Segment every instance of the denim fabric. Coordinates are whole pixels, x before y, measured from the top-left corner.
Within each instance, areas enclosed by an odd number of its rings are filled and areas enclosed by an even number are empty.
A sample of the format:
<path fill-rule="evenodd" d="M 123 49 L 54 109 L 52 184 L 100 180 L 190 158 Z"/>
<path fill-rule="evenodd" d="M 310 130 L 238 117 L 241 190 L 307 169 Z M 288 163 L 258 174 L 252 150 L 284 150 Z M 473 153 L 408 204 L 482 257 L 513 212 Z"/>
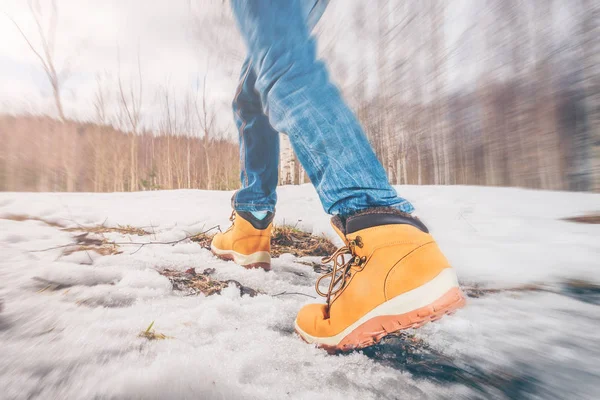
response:
<path fill-rule="evenodd" d="M 400 197 L 389 184 L 384 170 L 372 149 L 355 116 L 342 99 L 338 89 L 331 83 L 324 63 L 317 59 L 316 40 L 309 34 L 324 10 L 327 1 L 313 0 L 232 0 L 233 11 L 249 53 L 242 69 L 240 84 L 233 103 L 234 114 L 240 138 L 241 175 L 242 187 L 233 197 L 233 207 L 240 211 L 275 211 L 279 150 L 278 131 L 287 134 L 294 150 L 313 184 L 327 213 L 345 215 L 367 208 L 382 206 L 391 206 L 406 212 L 414 211 L 412 205 Z"/>

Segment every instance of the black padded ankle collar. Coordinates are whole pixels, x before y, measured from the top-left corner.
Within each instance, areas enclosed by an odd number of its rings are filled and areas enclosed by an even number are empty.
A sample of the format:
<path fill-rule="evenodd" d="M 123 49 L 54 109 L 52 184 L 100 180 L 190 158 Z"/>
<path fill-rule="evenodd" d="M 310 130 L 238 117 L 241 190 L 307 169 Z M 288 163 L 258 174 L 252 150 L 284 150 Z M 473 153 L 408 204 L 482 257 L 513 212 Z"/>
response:
<path fill-rule="evenodd" d="M 256 229 L 263 230 L 267 228 L 274 218 L 274 213 L 270 212 L 267 212 L 267 216 L 264 219 L 260 220 L 254 217 L 254 216 L 251 212 L 239 211 L 235 211 L 238 215 L 247 221 Z"/>
<path fill-rule="evenodd" d="M 377 226 L 395 224 L 407 224 L 415 227 L 426 233 L 429 233 L 428 229 L 419 219 L 401 211 L 389 208 L 376 208 L 362 211 L 347 218 L 345 225 L 345 234 L 350 234 L 360 230 Z"/>

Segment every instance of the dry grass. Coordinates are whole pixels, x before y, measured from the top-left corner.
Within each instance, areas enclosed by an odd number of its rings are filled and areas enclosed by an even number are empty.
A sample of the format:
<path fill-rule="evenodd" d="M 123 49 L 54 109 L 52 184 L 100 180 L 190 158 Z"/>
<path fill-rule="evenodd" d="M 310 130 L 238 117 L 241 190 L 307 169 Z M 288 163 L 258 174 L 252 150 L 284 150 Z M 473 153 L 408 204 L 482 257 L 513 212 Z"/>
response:
<path fill-rule="evenodd" d="M 206 269 L 201 273 L 197 273 L 193 267 L 185 271 L 181 271 L 166 269 L 158 272 L 162 275 L 168 278 L 172 284 L 174 290 L 181 291 L 187 296 L 203 294 L 209 296 L 222 293 L 221 291 L 232 283 L 240 289 L 240 294 L 247 294 L 252 297 L 256 296 L 260 292 L 251 288 L 243 286 L 238 282 L 234 280 L 220 281 L 209 277 L 214 271 L 214 269 Z"/>
<path fill-rule="evenodd" d="M 75 245 L 71 248 L 64 249 L 63 255 L 68 255 L 72 254 L 76 252 L 87 251 L 92 251 L 97 253 L 103 256 L 120 254 L 123 253 L 119 250 L 117 245 L 107 242 L 107 243 L 99 246 Z"/>
<path fill-rule="evenodd" d="M 109 227 L 102 225 L 87 227 L 81 226 L 61 229 L 64 231 L 71 232 L 82 232 L 99 234 L 110 233 L 118 233 L 124 235 L 133 235 L 142 236 L 149 235 L 152 233 L 140 228 L 135 227 L 128 225 L 118 225 L 115 227 Z"/>
<path fill-rule="evenodd" d="M 282 254 L 290 253 L 297 257 L 312 256 L 316 256 L 323 257 L 331 254 L 336 251 L 336 246 L 324 236 L 316 236 L 288 225 L 274 226 L 273 235 L 271 241 L 271 255 L 276 258 Z M 191 240 L 200 244 L 203 248 L 210 249 L 210 245 L 213 235 L 209 235 L 201 233 L 192 237 Z"/>
<path fill-rule="evenodd" d="M 153 320 L 151 323 L 145 331 L 140 332 L 139 337 L 145 338 L 149 340 L 163 340 L 171 337 L 165 335 L 161 333 L 156 333 L 152 328 L 154 324 Z"/>
<path fill-rule="evenodd" d="M 65 246 L 62 255 L 68 255 L 82 251 L 92 251 L 104 256 L 121 254 L 118 245 L 104 238 L 87 237 L 90 234 L 96 234 L 101 235 L 105 233 L 118 233 L 124 235 L 132 235 L 143 236 L 151 234 L 151 233 L 141 228 L 134 227 L 129 225 L 118 225 L 115 227 L 109 227 L 102 225 L 89 227 L 81 226 L 66 228 L 63 225 L 37 217 L 20 214 L 8 214 L 0 217 L 2 219 L 20 222 L 29 221 L 38 221 L 52 227 L 59 228 L 63 231 L 68 232 L 84 232 L 74 237 L 75 241 L 72 245 Z"/>
<path fill-rule="evenodd" d="M 119 225 L 112 227 L 102 225 L 92 226 L 81 226 L 65 228 L 61 225 L 40 218 L 23 215 L 8 215 L 0 218 L 16 221 L 36 220 L 51 226 L 56 227 L 66 232 L 83 232 L 75 237 L 75 243 L 64 250 L 63 255 L 69 255 L 81 251 L 93 251 L 102 255 L 111 255 L 120 254 L 117 244 L 102 238 L 87 237 L 91 234 L 101 235 L 108 233 L 117 233 L 123 235 L 131 235 L 144 236 L 152 234 L 142 228 L 135 227 L 130 225 Z M 313 235 L 288 225 L 274 226 L 271 242 L 271 253 L 274 258 L 282 254 L 289 253 L 297 257 L 314 256 L 322 257 L 333 253 L 337 248 L 326 237 Z M 209 249 L 213 236 L 206 233 L 200 233 L 189 238 L 204 248 Z"/>
<path fill-rule="evenodd" d="M 120 254 L 121 252 L 118 246 L 113 242 L 111 242 L 104 238 L 90 237 L 88 232 L 75 236 L 75 242 L 72 246 L 66 247 L 63 251 L 63 255 L 68 255 L 82 251 L 93 251 L 103 256 Z"/>
<path fill-rule="evenodd" d="M 580 223 L 591 224 L 600 224 L 600 213 L 595 213 L 597 214 L 591 214 L 580 216 L 574 217 L 564 218 L 565 221 Z"/>
<path fill-rule="evenodd" d="M 44 218 L 29 216 L 30 215 L 12 214 L 8 214 L 10 215 L 5 215 L 0 217 L 0 219 L 2 219 L 14 221 L 18 222 L 31 221 L 38 221 L 43 223 L 49 226 L 58 228 L 62 228 L 63 226 L 57 223 L 43 219 Z"/>
<path fill-rule="evenodd" d="M 118 225 L 115 227 L 110 227 L 102 225 L 92 226 L 81 226 L 65 228 L 64 225 L 38 217 L 21 214 L 9 214 L 7 215 L 0 216 L 0 219 L 10 220 L 18 222 L 31 221 L 38 221 L 52 227 L 59 228 L 66 232 L 82 232 L 99 234 L 108 233 L 118 233 L 124 235 L 133 235 L 142 236 L 149 235 L 153 232 L 149 232 L 142 228 L 134 227 L 130 225 Z"/>
<path fill-rule="evenodd" d="M 214 235 L 209 235 L 205 233 L 200 233 L 191 237 L 190 236 L 190 240 L 197 243 L 202 247 L 210 250 L 210 244 Z"/>
<path fill-rule="evenodd" d="M 331 254 L 336 251 L 336 246 L 324 236 L 316 236 L 306 232 L 301 231 L 294 227 L 286 225 L 281 226 L 275 226 L 272 239 L 272 255 L 275 257 L 285 253 L 290 253 L 298 257 L 311 256 L 318 256 L 323 257 Z"/>

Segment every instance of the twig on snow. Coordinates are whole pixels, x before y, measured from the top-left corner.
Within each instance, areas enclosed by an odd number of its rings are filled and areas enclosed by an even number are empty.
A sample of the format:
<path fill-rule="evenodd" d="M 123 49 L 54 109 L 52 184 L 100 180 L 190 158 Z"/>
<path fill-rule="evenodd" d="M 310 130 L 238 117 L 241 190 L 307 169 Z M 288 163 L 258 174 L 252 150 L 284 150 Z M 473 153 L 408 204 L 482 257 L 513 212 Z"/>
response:
<path fill-rule="evenodd" d="M 304 293 L 296 292 L 289 292 L 285 291 L 280 293 L 272 295 L 272 297 L 274 297 L 286 295 L 300 295 L 316 299 L 316 297 Z"/>
<path fill-rule="evenodd" d="M 135 251 L 137 252 L 143 247 L 149 245 L 174 245 L 189 239 L 197 235 L 187 235 L 180 239 L 171 241 L 161 242 L 152 241 L 143 243 L 144 242 L 107 242 L 104 244 L 111 245 L 138 245 L 141 247 Z M 69 243 L 71 244 L 61 245 L 39 250 L 30 250 L 31 253 L 39 252 L 43 252 L 79 245 L 76 243 Z M 199 234 L 205 234 L 213 230 L 218 228 L 218 226 L 215 226 Z"/>

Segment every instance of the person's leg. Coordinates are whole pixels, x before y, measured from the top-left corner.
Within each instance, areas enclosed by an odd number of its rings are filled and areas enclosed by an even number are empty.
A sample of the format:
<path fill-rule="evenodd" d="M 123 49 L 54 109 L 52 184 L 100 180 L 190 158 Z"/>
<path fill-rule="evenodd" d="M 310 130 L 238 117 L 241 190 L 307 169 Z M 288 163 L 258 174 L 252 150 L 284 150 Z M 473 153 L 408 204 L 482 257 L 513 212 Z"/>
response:
<path fill-rule="evenodd" d="M 224 232 L 216 233 L 211 242 L 211 250 L 217 257 L 227 260 L 231 260 L 247 268 L 257 268 L 270 269 L 270 242 L 273 217 L 276 201 L 276 188 L 278 181 L 279 133 L 272 128 L 266 116 L 262 111 L 260 99 L 255 89 L 256 76 L 251 66 L 251 62 L 248 58 L 243 65 L 239 85 L 233 103 L 234 118 L 239 132 L 240 168 L 241 189 L 234 194 L 232 201 L 234 212 L 231 218 L 232 226 Z"/>
<path fill-rule="evenodd" d="M 284 2 L 269 0 L 233 0 L 232 4 L 235 16 L 249 51 L 252 67 L 257 77 L 255 87 L 259 94 L 263 110 L 275 130 L 288 134 L 293 147 L 319 195 L 325 211 L 331 214 L 347 215 L 368 208 L 390 206 L 405 212 L 410 212 L 414 209 L 409 202 L 399 197 L 389 184 L 384 170 L 371 147 L 355 116 L 342 99 L 338 89 L 331 83 L 325 65 L 316 58 L 316 42 L 311 36 L 303 10 L 304 4 L 302 0 L 288 0 Z"/>
<path fill-rule="evenodd" d="M 333 262 L 333 269 L 316 282 L 317 293 L 327 298 L 326 304 L 308 304 L 301 309 L 295 321 L 295 329 L 305 341 L 336 350 L 345 350 L 373 345 L 390 333 L 424 324 L 452 312 L 464 304 L 464 297 L 459 288 L 455 273 L 424 225 L 406 213 L 412 211 L 412 205 L 395 193 L 355 117 L 330 81 L 324 64 L 316 59 L 316 44 L 302 15 L 304 0 L 232 0 L 235 15 L 246 42 L 257 79 L 255 86 L 260 95 L 263 109 L 274 129 L 289 135 L 295 151 L 310 177 L 327 212 L 335 215 L 332 219 L 333 226 L 345 244 L 326 260 Z M 324 279 L 329 279 L 329 289 L 325 292 L 319 284 Z"/>
<path fill-rule="evenodd" d="M 251 66 L 251 62 L 248 58 L 243 65 L 239 85 L 233 103 L 234 117 L 239 133 L 240 167 L 240 176 L 242 188 L 235 193 L 233 199 L 233 208 L 237 211 L 245 211 L 249 212 L 264 211 L 274 212 L 277 197 L 276 188 L 278 180 L 279 146 L 279 133 L 272 128 L 267 117 L 263 112 L 260 99 L 255 88 L 256 76 Z"/>
<path fill-rule="evenodd" d="M 254 212 L 255 216 L 260 215 L 256 212 L 274 212 L 275 205 L 277 200 L 276 189 L 278 178 L 279 148 L 279 134 L 270 124 L 267 116 L 263 113 L 260 97 L 256 89 L 256 76 L 249 56 L 243 64 L 238 88 L 233 103 L 233 112 L 239 135 L 241 189 L 234 194 L 233 205 L 234 210 Z M 313 29 L 327 6 L 328 0 L 302 0 L 302 16 L 309 30 Z"/>
<path fill-rule="evenodd" d="M 211 243 L 211 251 L 220 258 L 233 261 L 247 268 L 259 267 L 270 270 L 270 240 L 276 200 L 276 189 L 278 178 L 279 144 L 279 133 L 271 127 L 267 116 L 262 111 L 261 99 L 255 87 L 256 75 L 251 65 L 251 60 L 247 59 L 243 64 L 240 81 L 233 103 L 234 116 L 239 133 L 240 153 L 240 175 L 242 188 L 235 193 L 232 202 L 235 211 L 232 216 L 233 225 L 225 232 L 216 234 Z M 312 29 L 320 17 L 327 2 L 326 0 L 303 0 L 302 14 L 307 24 Z"/>

